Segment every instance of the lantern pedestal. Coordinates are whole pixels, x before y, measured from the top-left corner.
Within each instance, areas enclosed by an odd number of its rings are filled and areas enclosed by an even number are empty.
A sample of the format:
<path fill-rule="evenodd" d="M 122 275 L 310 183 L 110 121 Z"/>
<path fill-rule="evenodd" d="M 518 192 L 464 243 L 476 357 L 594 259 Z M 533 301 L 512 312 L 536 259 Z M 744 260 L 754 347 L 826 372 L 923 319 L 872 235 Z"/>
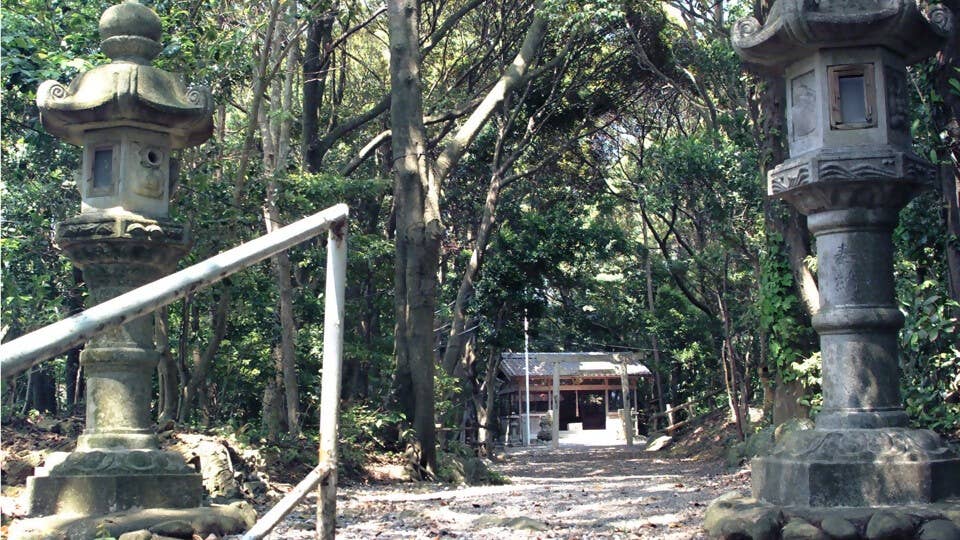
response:
<path fill-rule="evenodd" d="M 27 482 L 28 511 L 31 516 L 70 513 L 89 515 L 104 514 L 134 507 L 184 508 L 200 506 L 203 490 L 201 477 L 178 453 L 160 450 L 151 417 L 152 378 L 161 356 L 154 344 L 153 316 L 149 315 L 97 336 L 88 343 L 80 358 L 87 384 L 86 425 L 75 452 L 51 455 Z M 189 250 L 189 238 L 184 228 L 167 220 L 157 220 L 127 213 L 114 215 L 93 212 L 57 224 L 56 241 L 75 265 L 83 271 L 92 305 L 113 298 L 171 273 L 179 260 Z"/>

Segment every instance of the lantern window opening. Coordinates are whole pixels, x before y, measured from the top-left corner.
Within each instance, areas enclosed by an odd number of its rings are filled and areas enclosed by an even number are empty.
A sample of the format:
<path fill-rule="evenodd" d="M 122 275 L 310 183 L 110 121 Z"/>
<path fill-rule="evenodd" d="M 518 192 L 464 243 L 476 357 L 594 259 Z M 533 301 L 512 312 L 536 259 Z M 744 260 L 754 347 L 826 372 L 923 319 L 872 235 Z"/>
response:
<path fill-rule="evenodd" d="M 828 77 L 831 107 L 830 114 L 831 129 L 838 130 L 861 129 L 875 127 L 877 123 L 876 116 L 876 98 L 874 68 L 873 63 L 828 66 Z"/>
<path fill-rule="evenodd" d="M 116 145 L 103 145 L 92 148 L 91 157 L 89 187 L 89 196 L 111 196 L 116 194 L 116 174 L 119 168 L 118 158 L 119 158 Z"/>

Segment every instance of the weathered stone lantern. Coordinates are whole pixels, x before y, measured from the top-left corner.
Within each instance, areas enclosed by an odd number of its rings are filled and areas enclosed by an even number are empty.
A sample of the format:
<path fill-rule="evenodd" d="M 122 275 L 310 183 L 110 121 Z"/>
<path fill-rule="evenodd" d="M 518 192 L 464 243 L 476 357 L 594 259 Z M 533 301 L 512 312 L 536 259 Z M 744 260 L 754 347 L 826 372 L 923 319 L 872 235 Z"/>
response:
<path fill-rule="evenodd" d="M 106 9 L 100 20 L 101 48 L 113 61 L 78 76 L 68 87 L 48 80 L 39 87 L 37 101 L 47 131 L 83 148 L 82 169 L 78 177 L 82 200 L 81 214 L 58 225 L 55 240 L 74 264 L 83 270 L 91 306 L 170 274 L 191 245 L 185 228 L 168 220 L 168 207 L 176 176 L 172 151 L 204 142 L 212 132 L 212 99 L 207 88 L 187 89 L 177 76 L 149 65 L 160 50 L 161 21 L 154 12 L 133 0 Z M 161 357 L 155 347 L 153 316 L 146 316 L 90 340 L 80 357 L 86 380 L 86 427 L 74 452 L 53 457 L 28 482 L 30 511 L 33 515 L 62 513 L 99 514 L 134 507 L 189 507 L 201 504 L 201 478 L 177 453 L 160 451 L 151 419 L 152 376 Z"/>
<path fill-rule="evenodd" d="M 794 431 L 780 440 L 771 454 L 752 462 L 753 501 L 719 500 L 710 510 L 741 508 L 742 517 L 754 517 L 751 535 L 783 514 L 768 513 L 771 504 L 816 523 L 824 514 L 808 510 L 827 507 L 891 507 L 932 504 L 960 495 L 960 457 L 932 431 L 911 429 L 900 399 L 897 333 L 904 323 L 894 297 L 892 233 L 900 210 L 920 190 L 933 185 L 936 168 L 912 151 L 906 66 L 934 54 L 953 25 L 949 11 L 937 5 L 923 15 L 914 0 L 776 0 L 764 25 L 752 18 L 736 22 L 732 38 L 735 49 L 747 61 L 786 77 L 786 119 L 790 158 L 769 172 L 769 195 L 787 201 L 808 216 L 808 225 L 816 240 L 821 308 L 812 321 L 821 338 L 823 406 L 814 430 Z M 720 522 L 708 512 L 708 531 L 719 536 Z M 858 520 L 871 520 L 871 512 L 860 511 Z"/>

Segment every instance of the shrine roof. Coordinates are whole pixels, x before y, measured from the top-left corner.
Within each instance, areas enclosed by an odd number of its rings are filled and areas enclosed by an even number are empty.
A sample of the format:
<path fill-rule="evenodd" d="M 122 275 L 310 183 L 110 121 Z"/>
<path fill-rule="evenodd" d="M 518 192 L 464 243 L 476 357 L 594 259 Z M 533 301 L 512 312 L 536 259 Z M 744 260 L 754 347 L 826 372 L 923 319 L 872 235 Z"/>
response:
<path fill-rule="evenodd" d="M 585 352 L 561 352 L 557 353 L 531 352 L 529 356 L 529 372 L 531 376 L 541 377 L 553 375 L 553 362 L 559 363 L 559 372 L 561 376 L 619 376 L 621 363 L 626 363 L 628 375 L 651 376 L 650 370 L 640 362 L 637 353 Z M 523 377 L 525 373 L 525 353 L 508 352 L 501 355 L 501 371 L 509 377 Z"/>

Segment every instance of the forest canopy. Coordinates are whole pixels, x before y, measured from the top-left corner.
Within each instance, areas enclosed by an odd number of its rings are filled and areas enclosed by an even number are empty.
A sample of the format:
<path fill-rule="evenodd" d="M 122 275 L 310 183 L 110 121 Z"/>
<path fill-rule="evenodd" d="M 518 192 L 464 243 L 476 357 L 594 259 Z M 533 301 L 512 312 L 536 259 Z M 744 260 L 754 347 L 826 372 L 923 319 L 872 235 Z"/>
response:
<path fill-rule="evenodd" d="M 195 241 L 185 266 L 341 201 L 351 208 L 342 398 L 343 440 L 357 448 L 400 450 L 412 442 L 424 472 L 436 469 L 435 447 L 457 439 L 489 446 L 500 433 L 496 405 L 499 354 L 523 349 L 524 318 L 528 318 L 531 351 L 637 351 L 654 376 L 638 390 L 646 412 L 709 396 L 703 407 L 728 406 L 742 435 L 750 432 L 748 408 L 761 408 L 766 422 L 818 412 L 820 392 L 819 346 L 809 318 L 819 308 L 814 251 L 804 215 L 765 194 L 766 171 L 784 160 L 783 82 L 743 66 L 729 42 L 731 23 L 742 15 L 764 16 L 767 2 L 494 0 L 298 1 L 158 0 L 146 3 L 163 19 L 163 49 L 154 65 L 213 89 L 215 132 L 209 142 L 179 152 L 180 182 L 170 209 L 175 219 L 190 225 Z M 155 403 L 156 419 L 198 426 L 224 425 L 268 442 L 317 434 L 325 245 L 312 240 L 157 313 L 160 364 Z M 5 4 L 2 20 L 2 338 L 5 342 L 83 309 L 84 277 L 57 249 L 50 234 L 54 224 L 79 213 L 79 150 L 43 131 L 35 101 L 38 84 L 48 79 L 66 82 L 109 59 L 100 52 L 97 22 L 108 1 L 24 1 Z M 906 323 L 900 335 L 903 399 L 915 424 L 955 434 L 960 421 L 960 222 L 957 217 L 960 93 L 954 36 L 939 55 L 908 69 L 914 150 L 942 168 L 941 183 L 905 207 L 894 236 L 896 288 Z M 3 383 L 3 415 L 73 411 L 85 398 L 77 350 Z"/>

